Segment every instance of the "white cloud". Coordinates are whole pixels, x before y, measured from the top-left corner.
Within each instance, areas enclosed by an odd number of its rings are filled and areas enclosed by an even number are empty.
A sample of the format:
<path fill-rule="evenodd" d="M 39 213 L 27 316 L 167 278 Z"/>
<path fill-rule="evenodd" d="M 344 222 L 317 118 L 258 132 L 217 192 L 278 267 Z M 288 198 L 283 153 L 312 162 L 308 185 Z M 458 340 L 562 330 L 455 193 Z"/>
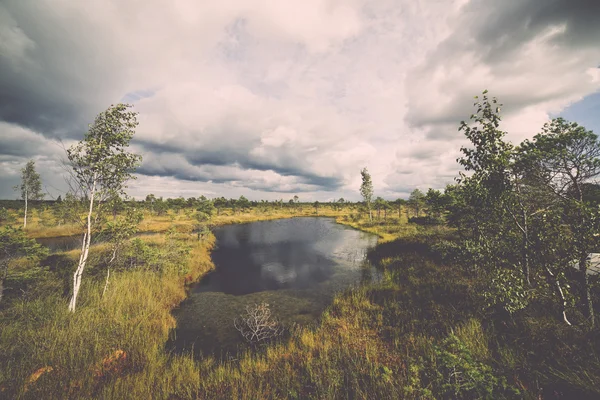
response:
<path fill-rule="evenodd" d="M 0 72 L 0 153 L 9 156 L 14 143 L 13 128 L 19 126 L 37 137 L 80 139 L 95 114 L 123 98 L 134 102 L 141 119 L 133 148 L 144 154 L 143 174 L 129 189 L 140 198 L 148 192 L 171 197 L 189 193 L 276 199 L 297 191 L 320 200 L 340 196 L 357 200 L 361 168 L 367 166 L 373 177 L 376 194 L 391 197 L 407 194 L 412 188 L 443 187 L 459 169 L 455 160 L 463 140 L 456 127 L 472 113 L 473 96 L 487 88 L 505 104 L 504 128 L 510 132 L 509 138 L 516 142 L 537 132 L 548 116 L 600 89 L 600 50 L 590 37 L 599 31 L 588 18 L 599 7 L 592 2 L 582 11 L 583 0 L 557 2 L 553 10 L 540 7 L 535 1 L 507 2 L 480 0 L 443 2 L 380 0 L 234 1 L 204 2 L 178 0 L 166 5 L 156 1 L 39 1 L 33 9 L 31 3 L 11 0 L 0 7 Z M 28 156 L 55 157 L 41 142 L 30 146 L 10 162 L 24 162 Z M 0 163 L 0 174 L 10 170 Z"/>

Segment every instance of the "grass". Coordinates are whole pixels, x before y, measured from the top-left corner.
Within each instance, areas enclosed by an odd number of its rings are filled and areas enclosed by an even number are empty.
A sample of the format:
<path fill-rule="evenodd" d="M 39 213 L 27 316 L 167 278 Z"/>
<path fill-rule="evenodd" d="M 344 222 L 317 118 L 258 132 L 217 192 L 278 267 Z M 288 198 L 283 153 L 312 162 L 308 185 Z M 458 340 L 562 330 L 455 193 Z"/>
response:
<path fill-rule="evenodd" d="M 552 398 L 554 392 L 577 398 L 598 396 L 600 371 L 594 337 L 563 329 L 556 322 L 525 313 L 511 320 L 494 320 L 480 306 L 475 278 L 463 269 L 437 262 L 428 245 L 453 233 L 444 227 L 421 227 L 393 217 L 385 221 L 367 221 L 352 210 L 341 212 L 322 207 L 318 214 L 336 218 L 339 222 L 379 235 L 381 244 L 368 257 L 383 273 L 383 281 L 352 288 L 337 296 L 315 327 L 293 326 L 287 336 L 278 342 L 238 355 L 237 360 L 219 361 L 211 357 L 196 359 L 190 354 L 169 354 L 164 348 L 175 322 L 171 312 L 186 296 L 186 284 L 196 280 L 212 268 L 210 251 L 215 242 L 213 236 L 199 243 L 191 233 L 193 222 L 185 213 L 145 218 L 141 229 L 146 232 L 165 232 L 173 226 L 179 234 L 145 237 L 136 254 L 124 255 L 140 257 L 138 268 L 118 268 L 112 273 L 108 292 L 103 298 L 104 273 L 101 244 L 92 250 L 96 255 L 86 273 L 77 313 L 67 313 L 69 279 L 78 250 L 55 255 L 38 266 L 22 260 L 11 266 L 11 283 L 20 289 L 9 293 L 0 311 L 0 398 L 104 398 L 109 399 L 270 398 L 407 398 L 411 399 L 468 398 Z M 313 207 L 300 210 L 273 210 L 269 212 L 223 213 L 212 221 L 217 225 L 315 214 Z"/>

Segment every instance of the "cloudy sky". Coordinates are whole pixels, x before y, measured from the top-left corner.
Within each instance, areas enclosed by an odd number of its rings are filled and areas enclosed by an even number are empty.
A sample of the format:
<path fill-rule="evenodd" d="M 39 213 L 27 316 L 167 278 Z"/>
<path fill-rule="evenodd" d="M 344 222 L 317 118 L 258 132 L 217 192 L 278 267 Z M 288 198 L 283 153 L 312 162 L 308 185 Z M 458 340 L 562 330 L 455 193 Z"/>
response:
<path fill-rule="evenodd" d="M 487 89 L 503 103 L 503 128 L 514 143 L 536 134 L 547 119 L 561 115 L 600 133 L 600 1 L 594 0 L 276 0 L 165 1 L 151 0 L 3 0 L 0 6 L 0 198 L 16 198 L 12 187 L 19 182 L 19 169 L 33 157 L 48 191 L 55 196 L 65 189 L 61 161 L 65 156 L 63 148 L 83 138 L 88 124 L 113 102 L 129 102 L 139 114 L 139 125 L 131 149 L 143 155 L 143 163 L 128 193 L 142 199 L 148 193 L 166 197 L 216 196 L 287 200 L 297 194 L 301 200 L 359 199 L 360 169 L 366 166 L 372 174 L 376 194 L 389 199 L 406 196 L 415 188 L 443 188 L 459 171 L 455 158 L 465 141 L 457 126 L 472 113 L 473 96 Z"/>

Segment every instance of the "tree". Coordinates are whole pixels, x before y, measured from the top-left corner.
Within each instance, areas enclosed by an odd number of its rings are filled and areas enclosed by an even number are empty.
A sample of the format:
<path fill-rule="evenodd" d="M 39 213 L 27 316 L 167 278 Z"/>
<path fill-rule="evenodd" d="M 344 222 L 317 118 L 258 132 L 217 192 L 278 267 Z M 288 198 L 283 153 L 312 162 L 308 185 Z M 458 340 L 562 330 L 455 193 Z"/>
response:
<path fill-rule="evenodd" d="M 0 207 L 0 224 L 11 223 L 15 221 L 15 217 L 5 208 L 4 207 Z"/>
<path fill-rule="evenodd" d="M 150 211 L 153 212 L 154 210 L 154 203 L 156 202 L 156 198 L 154 194 L 148 194 L 145 199 L 145 203 L 148 204 L 149 204 Z"/>
<path fill-rule="evenodd" d="M 368 172 L 366 167 L 361 170 L 362 183 L 360 188 L 360 192 L 367 207 L 369 214 L 370 221 L 372 221 L 372 216 L 371 203 L 373 195 L 373 186 L 370 174 Z"/>
<path fill-rule="evenodd" d="M 237 202 L 238 207 L 240 208 L 242 212 L 250 208 L 250 203 L 248 199 L 242 195 L 241 195 Z"/>
<path fill-rule="evenodd" d="M 111 212 L 113 217 L 113 221 L 115 221 L 117 217 L 117 214 L 125 209 L 125 203 L 123 199 L 118 195 L 114 195 L 107 200 L 106 204 L 107 208 L 109 208 Z"/>
<path fill-rule="evenodd" d="M 216 198 L 213 200 L 213 204 L 215 207 L 217 211 L 217 215 L 220 215 L 221 209 L 226 206 L 227 202 L 226 198 L 222 197 L 218 198 Z"/>
<path fill-rule="evenodd" d="M 163 200 L 163 197 L 160 197 L 154 201 L 152 206 L 157 216 L 162 216 L 167 214 L 168 212 L 168 206 L 167 202 Z"/>
<path fill-rule="evenodd" d="M 542 132 L 534 137 L 532 141 L 526 140 L 520 147 L 520 151 L 534 179 L 550 191 L 561 205 L 564 214 L 563 222 L 569 226 L 578 263 L 581 302 L 592 327 L 596 324 L 587 273 L 588 265 L 588 255 L 597 244 L 598 224 L 598 209 L 585 200 L 585 189 L 600 173 L 600 143 L 596 134 L 575 123 L 570 123 L 560 117 L 544 125 Z"/>
<path fill-rule="evenodd" d="M 419 217 L 420 213 L 421 208 L 422 209 L 425 202 L 425 196 L 422 191 L 417 188 L 412 191 L 409 197 L 408 203 L 414 211 L 416 217 Z"/>
<path fill-rule="evenodd" d="M 387 216 L 389 210 L 390 212 L 393 208 L 390 202 L 384 200 L 383 206 L 384 214 L 384 221 L 387 221 Z"/>
<path fill-rule="evenodd" d="M 65 197 L 65 199 L 60 202 L 55 203 L 52 208 L 52 212 L 59 226 L 63 224 L 74 223 L 80 222 L 81 218 L 81 215 L 84 211 L 84 207 L 82 201 L 73 194 L 68 192 Z"/>
<path fill-rule="evenodd" d="M 498 232 L 492 220 L 503 208 L 500 203 L 502 194 L 509 188 L 510 176 L 508 169 L 513 152 L 513 148 L 511 144 L 504 141 L 506 133 L 498 129 L 501 119 L 499 114 L 501 106 L 494 97 L 490 102 L 487 96 L 487 91 L 484 91 L 482 101 L 477 95 L 475 105 L 478 113 L 471 115 L 471 125 L 462 120 L 458 130 L 463 132 L 473 146 L 469 148 L 463 146 L 460 150 L 464 155 L 456 160 L 467 172 L 471 172 L 471 176 L 467 177 L 463 172 L 457 180 L 460 185 L 455 188 L 454 195 L 455 205 L 461 205 L 454 209 L 459 212 L 461 217 L 454 215 L 451 221 L 471 229 L 476 240 L 485 239 L 484 232 L 490 226 L 490 233 Z M 461 206 L 468 206 L 467 210 Z"/>
<path fill-rule="evenodd" d="M 529 284 L 529 245 L 528 232 L 518 220 L 523 214 L 517 207 L 519 203 L 514 191 L 516 180 L 514 164 L 515 153 L 512 144 L 503 140 L 507 133 L 499 129 L 501 119 L 499 114 L 501 105 L 496 98 L 489 99 L 485 90 L 482 99 L 473 105 L 478 108 L 476 114 L 471 115 L 471 123 L 462 121 L 459 128 L 471 143 L 472 147 L 461 147 L 463 156 L 456 160 L 472 175 L 468 176 L 461 172 L 457 187 L 447 188 L 446 195 L 451 201 L 448 221 L 458 227 L 462 234 L 469 232 L 470 248 L 482 256 L 479 265 L 484 267 L 483 273 L 491 274 L 491 288 L 505 304 L 507 310 L 516 309 L 506 303 L 515 300 L 509 283 L 504 284 L 505 280 L 515 276 L 513 271 L 518 265 L 512 260 L 521 258 L 522 279 Z M 520 282 L 513 282 L 517 288 Z"/>
<path fill-rule="evenodd" d="M 313 204 L 313 205 L 315 208 L 315 212 L 318 216 L 318 209 L 320 204 L 319 201 L 315 201 Z"/>
<path fill-rule="evenodd" d="M 196 214 L 197 225 L 198 237 L 199 240 L 207 234 L 209 230 L 208 223 L 212 217 L 214 213 L 215 209 L 213 202 L 207 199 L 206 199 L 199 202 Z"/>
<path fill-rule="evenodd" d="M 466 264 L 474 264 L 488 279 L 487 300 L 513 312 L 526 306 L 528 299 L 541 289 L 552 288 L 561 305 L 563 321 L 570 325 L 566 315 L 566 302 L 565 292 L 569 285 L 561 286 L 575 247 L 571 244 L 573 236 L 566 229 L 565 216 L 578 209 L 571 204 L 559 204 L 544 177 L 556 177 L 554 172 L 548 174 L 545 166 L 558 144 L 543 146 L 527 141 L 516 148 L 504 140 L 505 133 L 499 129 L 500 117 L 500 106 L 495 98 L 490 101 L 485 92 L 482 101 L 474 103 L 478 112 L 471 116 L 471 124 L 462 121 L 460 127 L 472 144 L 471 148 L 460 148 L 464 156 L 457 160 L 471 175 L 461 174 L 457 185 L 447 187 L 445 193 L 449 213 L 446 220 L 455 227 L 463 238 L 462 253 L 469 256 L 462 261 Z M 540 278 L 544 276 L 550 285 L 545 285 Z"/>
<path fill-rule="evenodd" d="M 4 289 L 4 284 L 8 274 L 8 268 L 11 261 L 15 258 L 24 256 L 31 259 L 40 258 L 46 256 L 48 252 L 47 248 L 40 245 L 33 239 L 28 238 L 23 229 L 17 229 L 6 225 L 0 232 L 0 301 L 2 300 Z"/>
<path fill-rule="evenodd" d="M 382 209 L 384 209 L 386 202 L 382 197 L 377 197 L 374 202 L 374 206 L 377 211 L 377 218 L 379 221 L 380 217 L 380 213 Z"/>
<path fill-rule="evenodd" d="M 74 312 L 83 274 L 88 258 L 93 227 L 98 220 L 99 214 L 103 211 L 102 206 L 108 199 L 123 194 L 128 180 L 133 178 L 132 173 L 141 161 L 141 156 L 126 151 L 137 127 L 137 113 L 127 110 L 132 106 L 125 104 L 112 105 L 105 111 L 99 114 L 91 125 L 83 140 L 67 150 L 68 159 L 73 170 L 71 184 L 71 188 L 88 201 L 88 208 L 87 217 L 84 223 L 84 231 L 82 239 L 82 249 L 76 270 L 73 276 L 73 291 L 69 306 L 69 311 Z"/>
<path fill-rule="evenodd" d="M 437 218 L 440 218 L 447 205 L 447 199 L 445 195 L 441 191 L 430 188 L 426 194 L 424 200 L 425 203 L 428 208 L 428 212 Z"/>
<path fill-rule="evenodd" d="M 110 247 L 111 258 L 107 261 L 107 274 L 102 296 L 103 297 L 107 290 L 109 282 L 111 264 L 115 261 L 119 253 L 125 244 L 133 235 L 137 233 L 139 224 L 143 218 L 142 212 L 129 205 L 125 210 L 125 212 L 123 216 L 110 222 L 108 222 L 101 233 Z"/>
<path fill-rule="evenodd" d="M 21 185 L 14 188 L 16 190 L 20 190 L 21 196 L 25 203 L 24 218 L 23 227 L 26 228 L 27 222 L 28 204 L 28 200 L 39 200 L 43 199 L 44 195 L 41 191 L 41 181 L 40 176 L 35 169 L 35 162 L 31 159 L 22 170 Z"/>
<path fill-rule="evenodd" d="M 168 198 L 166 202 L 167 202 L 168 206 L 174 210 L 175 214 L 179 214 L 182 208 L 184 208 L 186 204 L 186 199 L 181 196 L 179 197 L 174 199 Z"/>
<path fill-rule="evenodd" d="M 406 204 L 406 200 L 399 198 L 398 197 L 393 203 L 396 207 L 398 214 L 398 220 L 399 218 L 400 220 L 402 207 Z"/>

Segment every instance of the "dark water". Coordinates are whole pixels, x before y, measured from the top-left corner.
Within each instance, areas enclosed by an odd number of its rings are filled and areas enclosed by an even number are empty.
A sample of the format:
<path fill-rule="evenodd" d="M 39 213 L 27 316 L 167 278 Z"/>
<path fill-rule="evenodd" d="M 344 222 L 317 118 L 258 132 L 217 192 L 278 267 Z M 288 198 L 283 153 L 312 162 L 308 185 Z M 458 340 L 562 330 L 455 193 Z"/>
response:
<path fill-rule="evenodd" d="M 234 353 L 241 343 L 241 336 L 234 327 L 233 320 L 244 312 L 245 306 L 265 302 L 269 304 L 273 314 L 288 326 L 294 323 L 306 324 L 316 320 L 320 314 L 331 301 L 335 293 L 363 280 L 369 280 L 374 272 L 365 262 L 367 250 L 377 245 L 377 237 L 336 223 L 330 218 L 294 218 L 289 219 L 222 226 L 213 231 L 218 241 L 212 255 L 216 268 L 192 288 L 189 297 L 175 313 L 179 325 L 173 334 L 169 347 L 177 351 L 185 351 L 193 349 L 196 354 L 217 354 Z"/>
<path fill-rule="evenodd" d="M 42 238 L 37 238 L 36 241 L 42 245 L 49 248 L 50 252 L 54 253 L 56 252 L 73 250 L 73 249 L 81 247 L 82 235 L 78 234 L 78 235 L 56 237 Z"/>

